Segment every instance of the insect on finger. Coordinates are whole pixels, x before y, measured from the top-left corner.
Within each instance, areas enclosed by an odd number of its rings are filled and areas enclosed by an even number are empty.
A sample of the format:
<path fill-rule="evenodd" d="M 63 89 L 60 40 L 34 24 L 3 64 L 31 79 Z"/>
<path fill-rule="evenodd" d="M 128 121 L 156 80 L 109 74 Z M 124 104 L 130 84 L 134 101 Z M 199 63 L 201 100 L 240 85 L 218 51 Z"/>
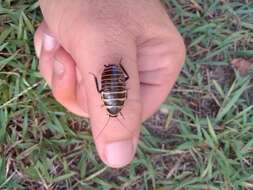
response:
<path fill-rule="evenodd" d="M 123 108 L 125 102 L 127 98 L 127 91 L 128 91 L 127 87 L 126 82 L 129 78 L 129 76 L 127 72 L 121 64 L 122 59 L 121 59 L 119 64 L 112 64 L 104 65 L 104 69 L 101 76 L 101 86 L 99 89 L 99 83 L 97 78 L 95 74 L 91 73 L 89 74 L 93 75 L 96 86 L 97 92 L 101 94 L 101 98 L 103 102 L 105 108 L 109 116 L 109 117 L 105 125 L 102 130 L 101 130 L 97 136 L 98 137 L 104 129 L 109 122 L 110 118 L 112 117 L 117 118 L 118 121 L 126 128 L 118 118 L 119 114 L 124 118 L 123 114 L 121 112 Z"/>

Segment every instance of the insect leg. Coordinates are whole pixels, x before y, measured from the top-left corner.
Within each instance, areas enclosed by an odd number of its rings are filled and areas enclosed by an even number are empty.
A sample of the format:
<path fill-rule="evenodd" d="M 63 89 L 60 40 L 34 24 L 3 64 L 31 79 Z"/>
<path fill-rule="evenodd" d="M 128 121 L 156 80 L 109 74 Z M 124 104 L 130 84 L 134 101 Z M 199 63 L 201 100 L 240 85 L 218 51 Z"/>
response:
<path fill-rule="evenodd" d="M 119 64 L 121 68 L 125 75 L 126 75 L 125 80 L 126 82 L 129 78 L 129 75 L 128 74 L 124 68 L 121 64 L 121 62 L 122 58 L 120 61 L 120 64 Z"/>
<path fill-rule="evenodd" d="M 102 91 L 102 89 L 99 89 L 98 79 L 97 78 L 95 74 L 93 73 L 88 73 L 92 75 L 93 75 L 96 85 L 97 91 L 99 93 L 103 92 Z"/>

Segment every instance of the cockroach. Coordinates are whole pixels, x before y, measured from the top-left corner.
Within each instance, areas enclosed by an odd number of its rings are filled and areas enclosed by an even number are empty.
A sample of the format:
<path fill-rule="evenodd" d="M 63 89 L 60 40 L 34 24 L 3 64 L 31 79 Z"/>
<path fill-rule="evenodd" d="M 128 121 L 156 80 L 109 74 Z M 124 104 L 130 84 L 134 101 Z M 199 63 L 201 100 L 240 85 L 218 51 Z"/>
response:
<path fill-rule="evenodd" d="M 104 65 L 104 69 L 101 76 L 101 88 L 99 88 L 99 83 L 97 78 L 95 74 L 91 73 L 94 77 L 95 82 L 96 86 L 97 92 L 101 94 L 101 98 L 103 102 L 103 106 L 105 107 L 107 111 L 109 116 L 108 120 L 105 125 L 101 131 L 98 135 L 99 136 L 100 134 L 104 129 L 108 123 L 111 117 L 115 118 L 124 126 L 117 117 L 118 117 L 119 113 L 124 119 L 122 112 L 121 114 L 121 111 L 127 98 L 127 91 L 126 82 L 129 78 L 129 75 L 121 64 L 121 60 L 119 64 L 112 64 Z"/>

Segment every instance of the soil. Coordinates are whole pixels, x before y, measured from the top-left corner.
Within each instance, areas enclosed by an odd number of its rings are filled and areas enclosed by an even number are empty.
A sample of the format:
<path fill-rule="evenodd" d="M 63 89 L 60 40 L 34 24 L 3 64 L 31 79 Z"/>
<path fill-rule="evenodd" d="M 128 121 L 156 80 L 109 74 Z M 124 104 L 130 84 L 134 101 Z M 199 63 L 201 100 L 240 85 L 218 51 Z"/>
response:
<path fill-rule="evenodd" d="M 169 126 L 167 128 L 166 126 L 166 122 L 168 117 L 168 113 L 164 113 L 163 111 L 159 110 L 159 111 L 155 113 L 152 117 L 143 123 L 143 126 L 146 127 L 151 134 L 158 137 L 162 139 L 166 139 L 170 137 L 172 137 L 179 133 L 179 131 L 178 124 L 175 122 L 174 121 L 170 122 Z M 176 117 L 177 114 L 174 114 L 174 117 Z"/>

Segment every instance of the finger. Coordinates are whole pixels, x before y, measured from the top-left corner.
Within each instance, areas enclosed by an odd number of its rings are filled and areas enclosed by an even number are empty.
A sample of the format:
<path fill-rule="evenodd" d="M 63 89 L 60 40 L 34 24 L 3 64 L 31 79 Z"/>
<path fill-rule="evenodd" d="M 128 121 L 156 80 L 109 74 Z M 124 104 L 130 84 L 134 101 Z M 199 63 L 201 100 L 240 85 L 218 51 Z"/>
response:
<path fill-rule="evenodd" d="M 60 46 L 57 40 L 53 36 L 48 29 L 44 21 L 38 28 L 35 34 L 34 42 L 35 46 L 36 54 L 39 58 L 39 69 L 41 74 L 45 79 L 47 82 L 49 86 L 51 86 L 52 72 L 52 63 L 54 59 L 54 55 L 57 50 Z"/>
<path fill-rule="evenodd" d="M 42 44 L 43 34 L 45 30 L 44 22 L 42 22 L 37 29 L 34 35 L 34 44 L 36 56 L 39 58 L 40 57 L 41 47 L 42 49 Z"/>
<path fill-rule="evenodd" d="M 69 72 L 65 72 L 65 74 L 70 74 L 70 76 L 65 76 L 64 78 L 69 80 L 66 84 L 73 89 L 72 85 L 76 85 L 76 92 L 71 92 L 75 94 L 72 98 L 72 100 L 68 99 L 63 100 L 61 95 L 59 100 L 58 97 L 59 89 L 65 83 L 59 83 L 56 76 L 54 82 L 58 85 L 62 85 L 52 88 L 57 90 L 56 97 L 57 101 L 61 103 L 70 111 L 80 116 L 88 117 L 87 111 L 87 107 L 85 91 L 80 89 L 81 83 L 81 79 L 80 72 L 71 72 L 73 70 L 77 70 L 74 62 L 68 54 L 67 52 L 62 49 L 58 52 L 60 46 L 55 37 L 53 37 L 44 21 L 39 27 L 36 32 L 34 40 L 35 47 L 36 53 L 39 58 L 39 67 L 41 75 L 44 77 L 50 87 L 52 87 L 52 81 L 54 69 L 54 64 L 56 59 L 63 61 L 63 65 L 68 65 L 67 70 L 71 70 Z M 66 94 L 63 90 L 61 94 Z M 66 91 L 69 92 L 69 90 Z"/>
<path fill-rule="evenodd" d="M 108 39 L 108 36 L 103 34 L 91 35 L 86 31 L 86 35 L 83 35 L 82 41 L 78 44 L 79 51 L 77 50 L 75 55 L 75 59 L 80 70 L 85 82 L 85 88 L 87 92 L 88 104 L 88 108 L 91 120 L 93 134 L 98 152 L 102 160 L 108 165 L 112 167 L 121 167 L 126 165 L 133 159 L 136 149 L 139 134 L 141 110 L 140 101 L 140 90 L 138 72 L 136 61 L 136 50 L 134 42 L 126 38 L 122 38 L 121 45 L 116 45 L 103 39 Z M 100 106 L 104 104 L 101 98 L 101 94 L 97 91 L 95 82 L 93 76 L 88 73 L 93 73 L 98 78 L 99 88 L 101 88 L 101 75 L 105 65 L 110 64 L 118 64 L 122 58 L 121 63 L 131 78 L 126 82 L 128 90 L 128 95 L 122 110 L 122 113 L 125 119 L 124 119 L 119 115 L 115 118 L 110 118 L 108 123 L 109 115 L 105 107 Z"/>
<path fill-rule="evenodd" d="M 153 39 L 142 45 L 139 50 L 138 64 L 140 72 L 141 89 L 142 105 L 142 120 L 144 121 L 154 113 L 159 107 L 168 95 L 175 82 L 183 64 L 185 60 L 185 47 L 183 41 L 181 37 L 178 33 L 174 33 L 174 35 L 162 40 Z"/>
<path fill-rule="evenodd" d="M 77 80 L 76 75 L 76 69 L 75 64 L 72 58 L 71 57 L 64 49 L 61 48 L 56 51 L 52 65 L 53 65 L 52 86 L 52 91 L 54 96 L 56 100 L 69 110 L 74 113 L 81 116 L 86 117 L 88 117 L 87 110 L 87 101 L 86 94 L 85 90 L 81 89 L 80 88 L 82 82 L 78 83 Z"/>

